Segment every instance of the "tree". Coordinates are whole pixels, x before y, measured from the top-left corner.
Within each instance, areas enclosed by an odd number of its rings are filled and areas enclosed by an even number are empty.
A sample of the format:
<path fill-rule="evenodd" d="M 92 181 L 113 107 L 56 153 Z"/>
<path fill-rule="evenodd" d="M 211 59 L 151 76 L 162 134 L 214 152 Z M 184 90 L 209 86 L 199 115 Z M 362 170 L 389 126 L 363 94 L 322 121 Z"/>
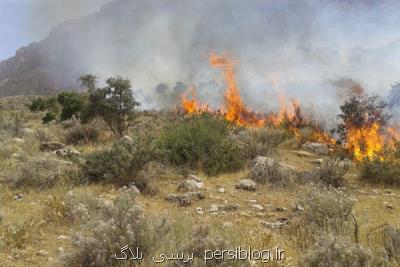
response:
<path fill-rule="evenodd" d="M 379 125 L 382 130 L 388 123 L 391 116 L 385 112 L 388 104 L 378 96 L 375 95 L 371 96 L 364 95 L 360 96 L 353 95 L 349 95 L 347 99 L 344 104 L 340 106 L 341 114 L 338 115 L 338 118 L 342 120 L 337 127 L 337 132 L 344 141 L 346 138 L 346 131 L 349 127 L 356 128 L 366 128 L 371 127 L 375 123 Z"/>
<path fill-rule="evenodd" d="M 82 87 L 86 88 L 89 92 L 89 93 L 95 91 L 97 83 L 97 77 L 93 75 L 89 74 L 88 75 L 84 75 L 79 78 L 78 81 L 80 81 Z"/>
<path fill-rule="evenodd" d="M 102 88 L 98 88 L 90 91 L 89 94 L 88 104 L 82 113 L 82 117 L 81 118 L 83 123 L 87 123 L 96 117 L 101 117 L 106 123 L 115 136 L 123 136 L 124 134 L 132 124 L 136 117 L 137 111 L 137 107 L 141 104 L 136 101 L 132 95 L 130 80 L 119 77 L 113 77 L 106 80 L 107 87 Z M 87 79 L 81 80 L 81 81 L 84 86 L 87 81 Z M 94 84 L 89 83 L 90 87 Z M 91 82 L 96 81 L 92 79 Z"/>

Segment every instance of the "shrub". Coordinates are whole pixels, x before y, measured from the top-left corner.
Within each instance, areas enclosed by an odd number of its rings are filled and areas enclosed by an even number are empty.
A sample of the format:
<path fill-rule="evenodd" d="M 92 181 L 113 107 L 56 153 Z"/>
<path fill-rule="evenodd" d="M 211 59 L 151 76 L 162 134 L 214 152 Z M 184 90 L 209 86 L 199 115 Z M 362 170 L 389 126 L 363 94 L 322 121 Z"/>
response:
<path fill-rule="evenodd" d="M 176 166 L 188 166 L 195 169 L 198 168 L 202 170 L 208 175 L 216 175 L 220 173 L 235 171 L 239 169 L 245 164 L 239 148 L 228 136 L 229 134 L 228 122 L 215 116 L 207 114 L 189 118 L 180 123 L 169 126 L 163 132 L 159 143 L 166 160 L 170 163 Z"/>
<path fill-rule="evenodd" d="M 288 187 L 292 185 L 294 180 L 295 170 L 291 166 L 284 163 L 279 162 L 271 158 L 263 157 L 258 157 L 254 160 L 250 170 L 250 176 L 249 178 L 261 184 L 270 184 L 276 186 Z"/>
<path fill-rule="evenodd" d="M 272 154 L 279 144 L 280 144 L 286 140 L 290 139 L 290 135 L 285 131 L 280 129 L 270 128 L 263 128 L 259 129 L 242 129 L 237 133 L 233 135 L 233 139 L 235 143 L 237 143 L 246 159 L 253 159 L 258 156 L 264 156 Z"/>
<path fill-rule="evenodd" d="M 303 219 L 307 225 L 313 225 L 327 231 L 340 232 L 346 228 L 346 226 L 350 221 L 352 209 L 355 201 L 351 199 L 341 191 L 337 189 L 323 189 L 319 190 L 314 188 L 303 198 L 302 202 L 305 209 L 303 213 Z"/>
<path fill-rule="evenodd" d="M 91 143 L 97 143 L 100 135 L 100 131 L 94 127 L 88 126 L 87 127 L 83 126 L 77 126 L 67 131 L 66 136 L 66 143 L 69 144 L 77 145 Z"/>
<path fill-rule="evenodd" d="M 4 116 L 0 116 L 0 133 L 3 134 L 7 134 L 13 137 L 19 137 L 19 138 L 23 137 L 23 129 L 25 125 L 26 121 L 26 117 L 24 112 L 11 112 L 9 119 Z"/>
<path fill-rule="evenodd" d="M 152 223 L 149 219 L 145 218 L 141 207 L 135 203 L 135 194 L 132 192 L 125 192 L 112 202 L 99 201 L 95 215 L 89 211 L 86 212 L 87 216 L 83 218 L 86 222 L 85 230 L 75 236 L 72 251 L 62 256 L 61 261 L 64 266 L 120 266 L 120 262 L 116 261 L 115 254 L 119 255 L 122 247 L 128 245 L 132 248 L 138 247 L 141 252 L 146 256 L 155 246 L 155 241 L 165 234 L 169 230 L 165 221 L 159 225 Z M 79 209 L 85 209 L 83 204 Z"/>
<path fill-rule="evenodd" d="M 55 113 L 51 112 L 47 112 L 43 118 L 42 117 L 42 122 L 43 124 L 47 124 L 51 122 L 52 121 L 56 120 L 57 116 Z"/>
<path fill-rule="evenodd" d="M 35 158 L 33 159 L 28 159 L 27 161 L 18 163 L 15 167 L 14 171 L 9 177 L 9 181 L 11 182 L 12 186 L 17 188 L 24 187 L 29 187 L 34 188 L 38 190 L 43 190 L 51 187 L 55 185 L 62 177 L 70 175 L 70 172 L 74 167 L 61 161 L 48 158 Z"/>
<path fill-rule="evenodd" d="M 301 180 L 334 187 L 336 188 L 344 186 L 345 182 L 344 176 L 348 170 L 348 166 L 343 163 L 344 162 L 330 160 L 332 161 L 324 161 L 321 167 L 316 168 L 311 171 L 307 171 L 303 173 L 300 179 Z"/>
<path fill-rule="evenodd" d="M 155 156 L 155 149 L 153 143 L 153 139 L 148 137 L 137 137 L 132 140 L 129 140 L 125 138 L 114 144 L 111 148 L 90 154 L 87 158 L 86 162 L 83 166 L 83 172 L 90 182 L 97 182 L 110 183 L 122 186 L 136 181 L 139 173 L 147 163 L 153 160 Z M 140 188 L 138 189 L 142 190 L 145 188 Z"/>
<path fill-rule="evenodd" d="M 303 258 L 299 264 L 300 266 L 315 267 L 351 267 L 356 266 L 361 267 L 376 266 L 378 265 L 372 265 L 372 258 L 370 254 L 370 251 L 358 244 L 352 243 L 346 240 L 337 237 L 331 236 L 326 236 L 328 237 L 321 238 L 307 254 Z"/>
<path fill-rule="evenodd" d="M 371 229 L 367 236 L 372 246 L 379 251 L 383 251 L 384 255 L 390 260 L 394 262 L 400 263 L 400 229 L 392 226 L 388 224 L 384 224 L 372 229 Z"/>
<path fill-rule="evenodd" d="M 360 167 L 361 171 L 360 178 L 366 181 L 379 184 L 379 183 L 383 184 L 392 185 L 400 185 L 400 160 L 388 158 L 386 159 L 373 158 L 375 159 L 366 159 L 360 163 Z"/>

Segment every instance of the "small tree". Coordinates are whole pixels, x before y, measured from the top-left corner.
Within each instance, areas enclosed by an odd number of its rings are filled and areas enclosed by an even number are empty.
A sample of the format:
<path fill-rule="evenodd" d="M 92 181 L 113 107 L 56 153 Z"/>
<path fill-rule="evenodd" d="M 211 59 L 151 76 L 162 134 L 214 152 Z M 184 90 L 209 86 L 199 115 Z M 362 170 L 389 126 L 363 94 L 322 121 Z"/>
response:
<path fill-rule="evenodd" d="M 360 128 L 367 127 L 371 127 L 375 123 L 379 124 L 381 129 L 387 126 L 390 116 L 384 110 L 388 107 L 387 103 L 378 96 L 368 96 L 364 95 L 360 96 L 350 95 L 342 106 L 340 106 L 341 112 L 337 117 L 342 120 L 337 127 L 337 131 L 340 136 L 342 140 L 346 140 L 346 131 L 348 127 Z"/>
<path fill-rule="evenodd" d="M 140 103 L 136 101 L 132 95 L 131 88 L 131 84 L 129 80 L 118 77 L 106 79 L 107 87 L 97 89 L 89 91 L 89 103 L 83 112 L 82 117 L 82 122 L 86 123 L 98 116 L 102 118 L 110 128 L 114 135 L 118 136 L 122 136 L 132 124 L 135 119 L 137 114 L 136 110 Z M 95 85 L 95 79 L 89 79 L 89 84 L 87 77 L 82 80 L 81 78 L 82 85 L 88 86 L 89 89 Z"/>
<path fill-rule="evenodd" d="M 85 96 L 76 92 L 63 92 L 58 95 L 57 100 L 60 104 L 62 108 L 60 116 L 60 120 L 63 121 L 70 119 L 74 116 L 79 117 L 80 114 L 85 104 Z"/>
<path fill-rule="evenodd" d="M 97 83 L 97 77 L 93 75 L 89 74 L 88 75 L 84 75 L 80 77 L 78 81 L 80 81 L 82 87 L 86 88 L 89 92 L 91 92 L 95 91 Z"/>

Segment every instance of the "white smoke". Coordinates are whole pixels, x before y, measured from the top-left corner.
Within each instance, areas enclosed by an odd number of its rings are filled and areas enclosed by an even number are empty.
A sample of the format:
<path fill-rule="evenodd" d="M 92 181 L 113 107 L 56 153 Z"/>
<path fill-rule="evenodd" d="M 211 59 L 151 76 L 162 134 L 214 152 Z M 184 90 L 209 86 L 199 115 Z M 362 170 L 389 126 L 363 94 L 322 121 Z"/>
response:
<path fill-rule="evenodd" d="M 106 5 L 95 15 L 84 19 L 68 28 L 70 47 L 74 47 L 79 67 L 89 73 L 93 73 L 103 78 L 118 74 L 131 79 L 134 87 L 149 95 L 156 94 L 154 89 L 161 83 L 172 89 L 178 81 L 197 87 L 199 98 L 216 105 L 221 101 L 224 87 L 219 70 L 213 69 L 208 65 L 209 52 L 228 53 L 241 62 L 236 69 L 242 96 L 248 105 L 260 111 L 276 110 L 279 105 L 278 96 L 282 94 L 299 99 L 303 106 L 323 118 L 335 118 L 338 108 L 339 99 L 336 86 L 332 81 L 343 79 L 351 79 L 360 83 L 367 92 L 385 92 L 399 79 L 400 67 L 400 22 L 400 1 L 341 1 L 313 0 L 292 1 L 254 0 L 250 1 L 234 0 L 208 0 L 196 1 L 174 0 L 117 0 Z M 77 8 L 85 1 L 60 1 L 55 4 L 61 11 L 64 7 Z M 152 103 L 144 103 L 148 108 Z"/>

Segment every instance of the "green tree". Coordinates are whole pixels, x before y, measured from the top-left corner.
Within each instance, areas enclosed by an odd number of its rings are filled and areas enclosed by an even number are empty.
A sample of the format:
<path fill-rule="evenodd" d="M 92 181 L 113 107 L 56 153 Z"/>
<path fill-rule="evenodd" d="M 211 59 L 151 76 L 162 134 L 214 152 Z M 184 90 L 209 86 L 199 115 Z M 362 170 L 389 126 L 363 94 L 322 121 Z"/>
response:
<path fill-rule="evenodd" d="M 132 124 L 136 118 L 137 114 L 137 107 L 141 104 L 134 99 L 131 90 L 131 84 L 129 80 L 118 77 L 113 77 L 106 80 L 107 87 L 102 88 L 98 88 L 89 92 L 88 103 L 82 113 L 81 119 L 83 123 L 87 123 L 96 117 L 101 117 L 106 123 L 115 136 L 123 136 L 124 134 Z M 82 84 L 87 86 L 87 79 L 81 80 Z M 94 84 L 89 83 L 90 87 Z M 96 80 L 90 80 L 93 82 Z"/>

